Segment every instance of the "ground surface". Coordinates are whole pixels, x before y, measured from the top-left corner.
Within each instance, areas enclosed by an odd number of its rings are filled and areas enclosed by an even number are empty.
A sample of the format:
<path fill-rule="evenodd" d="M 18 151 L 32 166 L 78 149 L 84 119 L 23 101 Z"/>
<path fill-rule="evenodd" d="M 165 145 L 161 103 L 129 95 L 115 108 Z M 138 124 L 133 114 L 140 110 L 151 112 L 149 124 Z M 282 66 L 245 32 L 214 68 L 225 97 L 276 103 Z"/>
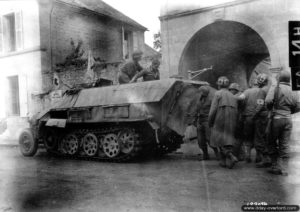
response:
<path fill-rule="evenodd" d="M 17 147 L 5 146 L 0 146 L 0 211 L 180 211 L 184 212 L 193 211 L 232 212 L 241 211 L 241 206 L 247 202 L 266 202 L 272 204 L 279 202 L 283 203 L 300 204 L 300 176 L 299 171 L 300 157 L 294 156 L 290 166 L 292 171 L 288 177 L 270 175 L 263 170 L 254 168 L 254 164 L 239 163 L 233 170 L 220 168 L 215 160 L 203 162 L 197 160 L 196 155 L 186 154 L 174 154 L 158 159 L 148 159 L 141 162 L 122 164 L 57 158 L 51 157 L 41 150 L 35 157 L 29 158 L 22 157 Z"/>

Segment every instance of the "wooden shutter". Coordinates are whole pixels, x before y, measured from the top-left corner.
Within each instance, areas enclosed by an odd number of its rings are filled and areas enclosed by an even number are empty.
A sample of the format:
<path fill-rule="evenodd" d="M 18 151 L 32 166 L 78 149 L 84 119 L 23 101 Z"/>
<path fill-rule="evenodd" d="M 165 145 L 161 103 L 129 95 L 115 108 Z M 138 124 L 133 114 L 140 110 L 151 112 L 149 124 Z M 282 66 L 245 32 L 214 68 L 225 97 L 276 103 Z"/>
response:
<path fill-rule="evenodd" d="M 20 11 L 16 12 L 15 13 L 15 33 L 16 45 L 16 49 L 19 50 L 23 49 L 23 27 L 22 12 Z"/>

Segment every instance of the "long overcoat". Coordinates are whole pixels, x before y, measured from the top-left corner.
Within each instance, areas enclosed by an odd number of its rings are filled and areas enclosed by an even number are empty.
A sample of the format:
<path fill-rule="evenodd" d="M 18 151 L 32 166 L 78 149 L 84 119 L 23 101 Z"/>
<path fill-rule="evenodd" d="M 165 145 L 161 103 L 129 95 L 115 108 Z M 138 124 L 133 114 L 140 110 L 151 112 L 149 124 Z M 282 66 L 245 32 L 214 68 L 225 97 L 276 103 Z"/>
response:
<path fill-rule="evenodd" d="M 208 119 L 209 125 L 212 128 L 210 140 L 210 145 L 213 147 L 220 147 L 228 145 L 234 145 L 235 141 L 235 133 L 238 115 L 238 109 L 237 98 L 227 89 L 223 88 L 216 92 L 214 97 L 212 103 L 210 110 Z"/>

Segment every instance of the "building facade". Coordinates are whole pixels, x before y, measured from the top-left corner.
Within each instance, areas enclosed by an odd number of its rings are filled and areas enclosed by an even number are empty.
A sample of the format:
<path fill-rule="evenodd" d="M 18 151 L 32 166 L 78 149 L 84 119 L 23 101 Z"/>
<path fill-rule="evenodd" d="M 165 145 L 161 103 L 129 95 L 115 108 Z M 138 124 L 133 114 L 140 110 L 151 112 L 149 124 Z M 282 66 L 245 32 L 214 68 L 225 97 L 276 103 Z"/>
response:
<path fill-rule="evenodd" d="M 168 4 L 163 7 L 160 19 L 161 20 L 163 67 L 162 76 L 167 77 L 178 74 L 186 78 L 188 77 L 188 71 L 195 71 L 207 68 L 209 69 L 198 76 L 197 79 L 208 81 L 214 86 L 216 81 L 219 76 L 224 75 L 228 76 L 231 81 L 239 83 L 244 89 L 251 85 L 253 77 L 262 71 L 271 75 L 283 69 L 289 70 L 288 45 L 288 21 L 295 20 L 300 20 L 300 2 L 296 0 L 229 0 L 224 3 L 214 4 L 208 1 L 188 4 L 188 1 L 182 4 L 173 5 Z"/>
<path fill-rule="evenodd" d="M 116 74 L 118 67 L 125 59 L 129 58 L 135 49 L 144 50 L 144 32 L 146 28 L 100 0 L 87 0 L 83 1 L 77 0 L 30 0 L 28 1 L 10 1 L 0 2 L 0 65 L 1 69 L 0 77 L 1 83 L 0 117 L 5 119 L 7 123 L 7 130 L 3 133 L 11 138 L 15 138 L 19 135 L 15 131 L 27 125 L 27 118 L 43 108 L 50 102 L 45 101 L 45 96 L 52 97 L 52 93 L 58 90 L 70 88 L 76 83 L 83 83 L 87 69 L 89 56 L 101 64 L 95 72 L 98 77 L 116 81 Z"/>

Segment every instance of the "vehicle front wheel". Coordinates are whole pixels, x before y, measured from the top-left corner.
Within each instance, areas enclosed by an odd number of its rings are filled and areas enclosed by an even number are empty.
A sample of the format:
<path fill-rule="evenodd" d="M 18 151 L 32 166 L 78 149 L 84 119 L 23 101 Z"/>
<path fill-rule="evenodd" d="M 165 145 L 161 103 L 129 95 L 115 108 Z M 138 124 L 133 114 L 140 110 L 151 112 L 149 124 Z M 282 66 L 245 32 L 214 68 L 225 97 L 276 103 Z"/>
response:
<path fill-rule="evenodd" d="M 34 156 L 36 153 L 38 148 L 38 144 L 37 140 L 35 140 L 31 130 L 30 129 L 26 129 L 22 131 L 19 137 L 19 144 L 20 150 L 23 155 L 27 157 L 32 156 Z"/>

